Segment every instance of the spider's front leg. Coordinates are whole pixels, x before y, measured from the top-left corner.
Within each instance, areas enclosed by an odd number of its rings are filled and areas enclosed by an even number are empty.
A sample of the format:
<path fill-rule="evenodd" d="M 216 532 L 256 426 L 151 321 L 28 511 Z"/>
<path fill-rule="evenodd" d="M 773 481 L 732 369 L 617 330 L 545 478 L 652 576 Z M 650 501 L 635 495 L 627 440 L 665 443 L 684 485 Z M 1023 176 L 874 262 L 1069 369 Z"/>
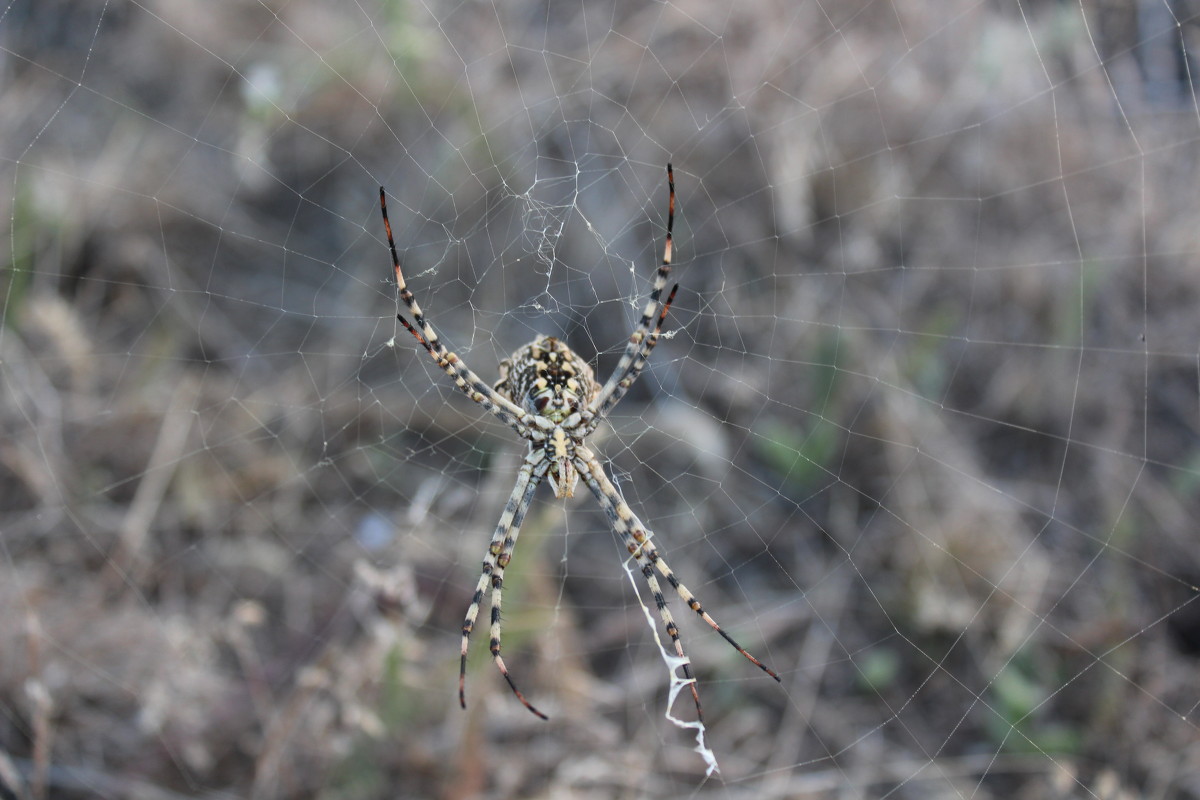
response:
<path fill-rule="evenodd" d="M 406 282 L 387 213 L 386 193 L 381 185 L 379 194 L 380 206 L 393 265 L 394 278 L 400 298 L 414 318 L 415 326 L 399 313 L 396 318 L 421 344 L 444 372 L 451 378 L 458 389 L 515 430 L 522 437 L 529 438 L 531 415 L 511 402 L 508 398 L 500 395 L 489 386 L 454 353 L 447 349 L 426 317 Z"/>
<path fill-rule="evenodd" d="M 675 189 L 672 164 L 668 163 L 666 168 L 668 180 L 669 196 L 667 228 L 662 261 L 656 275 L 654 284 L 641 318 L 627 342 L 626 347 L 613 373 L 589 404 L 589 409 L 597 414 L 597 421 L 588 427 L 584 435 L 591 432 L 601 418 L 605 417 L 621 399 L 645 366 L 649 355 L 658 341 L 665 318 L 678 289 L 678 283 L 672 288 L 666 301 L 660 309 L 659 304 L 670 274 L 673 255 L 673 228 L 675 208 Z"/>

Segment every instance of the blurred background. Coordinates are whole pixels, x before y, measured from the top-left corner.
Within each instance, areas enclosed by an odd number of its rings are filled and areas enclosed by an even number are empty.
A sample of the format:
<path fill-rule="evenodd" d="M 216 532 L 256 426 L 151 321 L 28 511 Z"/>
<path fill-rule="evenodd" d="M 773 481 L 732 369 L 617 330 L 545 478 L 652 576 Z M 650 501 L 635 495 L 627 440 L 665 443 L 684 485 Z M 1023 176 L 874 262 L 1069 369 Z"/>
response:
<path fill-rule="evenodd" d="M 739 798 L 1200 798 L 1200 539 L 1199 6 L 1190 0 L 927 2 L 488 3 L 12 0 L 0 5 L 0 547 L 0 796 L 22 798 Z M 463 712 L 456 698 L 460 625 L 524 448 L 507 429 L 461 395 L 401 326 L 377 198 L 382 183 L 410 285 L 448 344 L 489 382 L 505 357 L 540 333 L 559 336 L 607 378 L 646 300 L 666 230 L 668 160 L 678 184 L 675 273 L 681 289 L 650 367 L 595 439 L 614 479 L 680 577 L 739 641 L 782 675 L 776 685 L 670 597 L 698 682 L 718 772 L 708 776 L 693 733 L 667 719 L 670 677 L 643 612 L 642 582 L 587 491 L 564 503 L 541 489 L 506 577 L 504 653 L 517 683 L 549 722 L 522 709 L 489 661 L 486 627 L 475 636 Z M 694 719 L 686 690 L 670 713 Z"/>

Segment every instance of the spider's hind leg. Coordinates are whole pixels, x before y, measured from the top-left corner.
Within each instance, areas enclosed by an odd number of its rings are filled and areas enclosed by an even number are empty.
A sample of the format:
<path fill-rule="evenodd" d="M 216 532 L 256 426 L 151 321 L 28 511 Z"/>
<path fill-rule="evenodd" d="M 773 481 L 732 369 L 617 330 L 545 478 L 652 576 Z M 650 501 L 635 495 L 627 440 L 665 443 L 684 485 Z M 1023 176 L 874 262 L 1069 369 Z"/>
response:
<path fill-rule="evenodd" d="M 548 718 L 528 701 L 512 679 L 501 655 L 501 624 L 502 594 L 504 571 L 511 559 L 519 532 L 537 486 L 544 475 L 548 464 L 540 456 L 540 451 L 533 451 L 520 468 L 516 483 L 498 523 L 483 562 L 482 572 L 462 627 L 459 690 L 460 705 L 465 708 L 465 684 L 469 643 L 488 583 L 492 588 L 489 650 L 500 672 L 520 702 L 540 719 Z"/>
<path fill-rule="evenodd" d="M 690 661 L 684 650 L 677 626 L 656 576 L 652 559 L 647 554 L 654 551 L 648 547 L 650 539 L 639 522 L 607 477 L 593 455 L 584 449 L 582 453 L 577 450 L 577 469 L 602 506 L 614 529 L 622 537 L 627 549 L 638 565 L 646 581 L 666 631 L 671 641 L 694 701 L 698 720 L 703 722 L 703 713 L 696 682 L 691 672 Z"/>
<path fill-rule="evenodd" d="M 779 675 L 750 653 L 726 632 L 707 612 L 697 599 L 677 577 L 652 544 L 649 534 L 604 472 L 600 464 L 589 450 L 580 446 L 577 450 L 576 466 L 608 517 L 614 529 L 621 537 L 631 555 L 635 558 L 653 595 L 661 617 L 679 658 L 684 661 L 683 667 L 685 678 L 692 679 L 690 668 L 679 637 L 677 628 L 655 574 L 656 570 L 675 590 L 687 605 L 744 657 L 777 681 L 781 680 Z M 700 701 L 694 680 L 690 687 L 696 704 L 698 716 L 702 717 Z"/>

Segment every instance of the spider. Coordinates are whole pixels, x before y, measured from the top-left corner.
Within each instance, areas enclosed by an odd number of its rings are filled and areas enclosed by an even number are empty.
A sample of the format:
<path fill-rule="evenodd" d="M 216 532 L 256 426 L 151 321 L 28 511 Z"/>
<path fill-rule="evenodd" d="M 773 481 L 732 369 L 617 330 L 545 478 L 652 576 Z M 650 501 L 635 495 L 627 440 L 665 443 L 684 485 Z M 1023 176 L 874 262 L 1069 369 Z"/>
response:
<path fill-rule="evenodd" d="M 460 670 L 458 691 L 461 707 L 466 708 L 465 687 L 469 643 L 489 582 L 491 586 L 490 650 L 493 660 L 517 699 L 538 718 L 547 719 L 519 690 L 501 657 L 501 609 L 504 572 L 511 560 L 518 535 L 538 484 L 546 478 L 557 498 L 571 498 L 580 478 L 595 496 L 613 528 L 642 572 L 678 658 L 694 699 L 698 720 L 703 720 L 701 702 L 677 628 L 656 575 L 656 571 L 702 619 L 744 657 L 779 682 L 781 677 L 737 643 L 704 609 L 696 597 L 682 584 L 651 542 L 651 535 L 604 472 L 601 462 L 585 442 L 628 391 L 647 364 L 679 286 L 674 285 L 660 309 L 660 300 L 671 270 L 675 190 L 672 166 L 667 164 L 669 206 L 663 258 L 647 304 L 612 375 L 602 387 L 596 383 L 592 368 L 559 339 L 542 335 L 499 364 L 500 379 L 492 388 L 442 343 L 405 282 L 387 213 L 385 188 L 380 187 L 380 203 L 398 294 L 417 324 L 397 313 L 397 317 L 462 392 L 509 426 L 530 445 L 483 560 L 482 571 L 462 627 Z"/>

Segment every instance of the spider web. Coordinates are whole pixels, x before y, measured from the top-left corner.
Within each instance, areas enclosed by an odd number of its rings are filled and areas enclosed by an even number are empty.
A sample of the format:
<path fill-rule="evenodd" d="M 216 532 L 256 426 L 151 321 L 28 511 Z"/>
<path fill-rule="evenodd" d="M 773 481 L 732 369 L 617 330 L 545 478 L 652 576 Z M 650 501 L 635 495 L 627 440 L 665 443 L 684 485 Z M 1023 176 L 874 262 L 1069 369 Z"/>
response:
<path fill-rule="evenodd" d="M 1200 797 L 1198 734 L 1200 403 L 1197 6 L 1184 0 L 1109 2 L 490 3 L 0 2 L 0 205 L 4 213 L 0 316 L 0 795 L 20 797 L 1163 797 Z M 664 666 L 652 601 L 588 493 L 563 504 L 541 489 L 505 578 L 504 655 L 517 683 L 551 721 L 530 716 L 495 673 L 482 624 L 473 643 L 464 713 L 455 696 L 460 621 L 523 452 L 509 430 L 461 395 L 401 326 L 376 196 L 382 183 L 410 285 L 448 345 L 489 381 L 508 354 L 541 333 L 561 337 L 607 379 L 645 303 L 665 234 L 668 160 L 679 187 L 674 277 L 682 286 L 650 366 L 592 443 L 676 573 L 733 636 L 783 676 L 771 682 L 677 601 L 672 603 L 705 707 L 703 740 L 721 771 L 696 752 L 688 696 Z"/>

